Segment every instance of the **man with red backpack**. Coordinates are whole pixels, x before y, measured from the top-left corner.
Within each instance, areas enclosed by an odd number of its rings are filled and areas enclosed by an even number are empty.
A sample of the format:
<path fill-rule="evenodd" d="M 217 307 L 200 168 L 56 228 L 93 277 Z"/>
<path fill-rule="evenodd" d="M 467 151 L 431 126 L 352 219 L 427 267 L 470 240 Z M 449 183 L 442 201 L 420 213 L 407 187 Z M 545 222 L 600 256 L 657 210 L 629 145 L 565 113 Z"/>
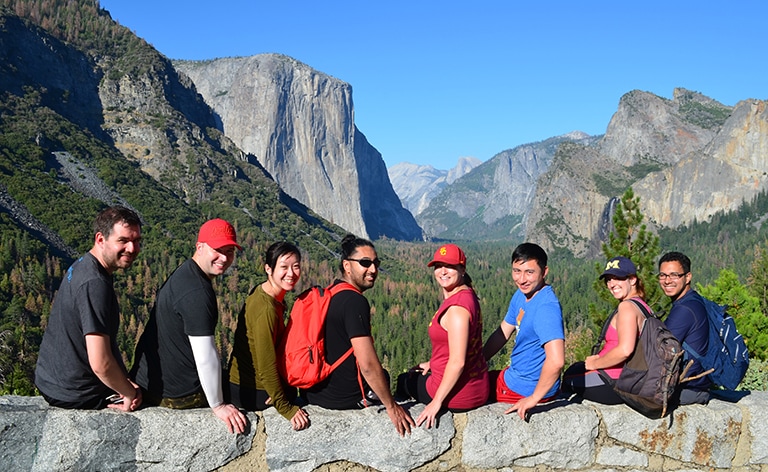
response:
<path fill-rule="evenodd" d="M 370 241 L 347 234 L 341 242 L 341 254 L 340 269 L 342 276 L 334 285 L 346 283 L 350 288 L 338 292 L 331 299 L 327 314 L 325 329 L 325 359 L 330 365 L 342 357 L 352 347 L 352 353 L 322 382 L 301 391 L 301 396 L 309 403 L 329 409 L 354 409 L 364 407 L 372 400 L 378 399 L 385 407 L 392 422 L 400 435 L 410 432 L 415 420 L 394 400 L 391 393 L 388 376 L 382 366 L 374 347 L 370 321 L 370 306 L 362 292 L 374 286 L 380 263 L 375 248 Z"/>

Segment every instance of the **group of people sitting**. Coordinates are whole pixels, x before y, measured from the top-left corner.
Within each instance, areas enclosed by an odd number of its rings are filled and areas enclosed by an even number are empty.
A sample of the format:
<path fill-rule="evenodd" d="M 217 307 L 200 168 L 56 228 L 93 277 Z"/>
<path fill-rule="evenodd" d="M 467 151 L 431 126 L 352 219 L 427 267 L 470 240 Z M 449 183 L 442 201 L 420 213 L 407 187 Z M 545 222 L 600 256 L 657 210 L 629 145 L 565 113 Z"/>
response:
<path fill-rule="evenodd" d="M 397 377 L 395 395 L 390 391 L 390 378 L 378 358 L 371 333 L 370 306 L 363 293 L 374 286 L 381 264 L 372 242 L 349 234 L 341 241 L 338 283 L 347 283 L 352 289 L 337 292 L 330 301 L 325 327 L 326 359 L 330 364 L 347 356 L 324 381 L 300 391 L 287 385 L 278 372 L 278 344 L 284 332 L 285 294 L 294 289 L 301 276 L 301 250 L 286 241 L 270 245 L 264 256 L 266 280 L 252 289 L 238 318 L 228 369 L 223 369 L 216 345 L 217 303 L 212 281 L 230 267 L 239 248 L 234 227 L 223 219 L 209 220 L 200 227 L 193 256 L 179 266 L 159 289 L 150 316 L 136 347 L 132 369 L 127 372 L 117 345 L 119 310 L 111 276 L 118 269 L 130 267 L 140 250 L 141 220 L 133 210 L 118 206 L 101 211 L 94 224 L 94 247 L 69 268 L 56 295 L 40 349 L 34 381 L 44 398 L 54 407 L 87 409 L 114 408 L 132 412 L 143 404 L 177 408 L 210 407 L 233 434 L 245 431 L 247 421 L 242 411 L 260 411 L 273 406 L 297 431 L 309 427 L 310 419 L 304 405 L 313 404 L 329 409 L 352 409 L 382 404 L 399 434 L 404 435 L 414 426 L 433 427 L 442 411 L 465 411 L 494 401 L 511 404 L 505 413 L 514 412 L 526 421 L 533 407 L 569 391 L 598 402 L 619 404 L 620 400 L 597 372 L 597 368 L 617 377 L 634 347 L 645 318 L 636 303 L 645 304 L 643 286 L 633 262 L 623 256 L 610 260 L 600 278 L 620 303 L 600 352 L 567 369 L 560 385 L 565 356 L 563 315 L 557 296 L 548 282 L 547 252 L 534 243 L 522 243 L 514 249 L 511 260 L 512 278 L 517 288 L 499 327 L 483 342 L 482 313 L 462 249 L 453 244 L 442 244 L 428 263 L 444 299 L 427 326 L 433 355 Z M 659 283 L 674 303 L 666 323 L 675 336 L 703 354 L 707 347 L 707 317 L 698 295 L 691 288 L 690 260 L 681 253 L 668 253 L 659 262 Z M 705 378 L 686 384 L 679 392 L 679 404 L 708 402 L 709 381 Z M 508 368 L 489 372 L 488 362 L 516 333 Z M 400 403 L 411 398 L 426 405 L 415 421 Z M 702 367 L 694 364 L 691 374 Z"/>

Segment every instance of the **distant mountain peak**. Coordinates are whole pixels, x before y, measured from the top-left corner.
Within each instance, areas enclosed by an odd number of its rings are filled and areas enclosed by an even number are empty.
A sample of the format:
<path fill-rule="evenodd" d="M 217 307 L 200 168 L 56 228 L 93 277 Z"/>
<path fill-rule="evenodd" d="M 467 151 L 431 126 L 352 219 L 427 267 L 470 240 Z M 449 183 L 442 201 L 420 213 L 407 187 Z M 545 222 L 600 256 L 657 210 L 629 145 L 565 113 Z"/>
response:
<path fill-rule="evenodd" d="M 438 194 L 445 186 L 450 184 L 480 165 L 482 161 L 474 157 L 466 156 L 458 159 L 457 165 L 449 170 L 441 170 L 429 165 L 422 165 L 405 162 L 399 163 L 391 167 L 387 170 L 394 189 L 403 205 L 407 209 L 415 216 L 422 212 L 429 204 L 432 198 Z"/>
<path fill-rule="evenodd" d="M 557 137 L 572 140 L 580 140 L 585 139 L 590 137 L 590 135 L 584 132 L 576 130 L 575 130 Z"/>
<path fill-rule="evenodd" d="M 483 161 L 474 157 L 469 156 L 465 157 L 460 157 L 456 166 L 449 170 L 446 176 L 446 182 L 450 184 L 480 165 Z"/>

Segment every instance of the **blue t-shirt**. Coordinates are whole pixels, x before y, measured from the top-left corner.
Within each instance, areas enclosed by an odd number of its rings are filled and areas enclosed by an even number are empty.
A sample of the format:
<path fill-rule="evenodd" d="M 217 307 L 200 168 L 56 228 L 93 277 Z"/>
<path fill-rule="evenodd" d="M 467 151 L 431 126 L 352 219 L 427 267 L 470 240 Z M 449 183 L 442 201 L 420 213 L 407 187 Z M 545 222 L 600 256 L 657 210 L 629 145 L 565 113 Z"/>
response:
<path fill-rule="evenodd" d="M 543 364 L 546 358 L 544 346 L 547 342 L 558 339 L 564 339 L 564 329 L 561 305 L 550 285 L 545 285 L 528 301 L 523 293 L 517 290 L 511 299 L 508 311 L 504 320 L 517 328 L 515 343 L 510 359 L 510 367 L 504 372 L 504 380 L 508 388 L 521 395 L 529 396 L 533 393 L 538 382 Z M 546 397 L 556 394 L 560 386 L 559 378 L 545 396 Z"/>

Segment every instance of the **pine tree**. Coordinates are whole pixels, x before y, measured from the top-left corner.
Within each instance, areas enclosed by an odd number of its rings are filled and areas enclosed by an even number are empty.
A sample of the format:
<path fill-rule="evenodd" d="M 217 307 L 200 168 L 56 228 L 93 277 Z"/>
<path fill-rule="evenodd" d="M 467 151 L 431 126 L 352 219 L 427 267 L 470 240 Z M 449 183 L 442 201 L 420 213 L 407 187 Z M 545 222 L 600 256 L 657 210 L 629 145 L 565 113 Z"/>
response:
<path fill-rule="evenodd" d="M 644 216 L 640 210 L 640 200 L 629 187 L 623 195 L 612 218 L 613 228 L 606 243 L 602 243 L 602 250 L 606 261 L 618 256 L 623 256 L 628 258 L 636 265 L 638 278 L 642 281 L 646 295 L 645 300 L 656 311 L 662 302 L 662 293 L 657 282 L 655 262 L 660 250 L 658 236 L 651 232 L 643 222 Z M 593 287 L 598 293 L 601 299 L 615 306 L 616 302 L 610 293 L 606 290 L 604 281 L 598 278 L 604 269 L 605 261 L 601 261 L 595 265 L 597 273 Z M 593 304 L 590 308 L 590 317 L 597 326 L 601 326 L 608 313 L 600 313 Z"/>
<path fill-rule="evenodd" d="M 751 295 L 758 298 L 760 305 L 760 311 L 763 313 L 768 313 L 768 242 L 761 248 L 756 246 L 754 260 L 752 264 L 751 271 L 748 281 L 748 288 Z"/>
<path fill-rule="evenodd" d="M 728 269 L 723 269 L 713 284 L 705 286 L 697 284 L 697 291 L 703 296 L 719 304 L 728 305 L 728 314 L 733 317 L 739 332 L 744 338 L 750 353 L 750 357 L 764 360 L 768 359 L 768 318 L 760 308 L 760 298 L 750 294 L 748 288 L 741 283 L 736 273 Z"/>

